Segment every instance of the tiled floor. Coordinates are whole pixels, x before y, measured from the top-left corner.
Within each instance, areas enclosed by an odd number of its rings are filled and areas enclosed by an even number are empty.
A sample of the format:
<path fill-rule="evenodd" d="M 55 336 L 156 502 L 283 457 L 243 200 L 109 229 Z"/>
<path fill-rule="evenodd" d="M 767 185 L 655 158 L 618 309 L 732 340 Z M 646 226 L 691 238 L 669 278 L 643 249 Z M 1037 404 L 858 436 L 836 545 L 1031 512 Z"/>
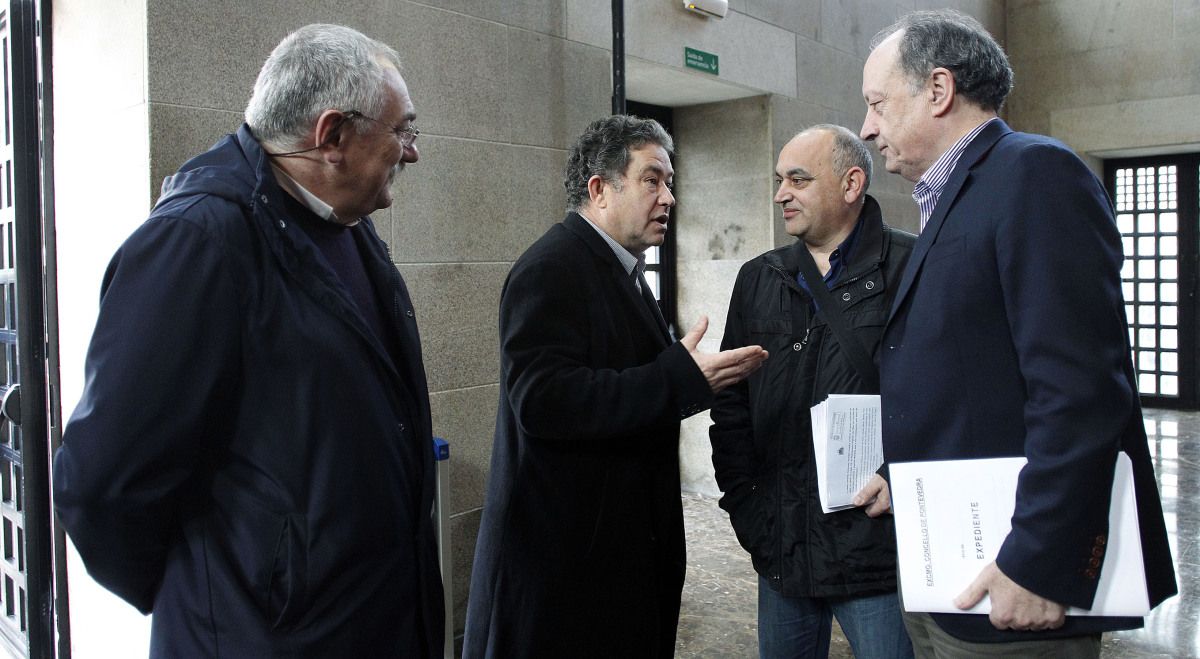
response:
<path fill-rule="evenodd" d="M 1102 656 L 1107 659 L 1161 657 L 1200 657 L 1200 543 L 1200 413 L 1147 410 L 1145 416 L 1151 452 L 1154 457 L 1181 594 L 1159 606 L 1148 618 L 1144 629 L 1105 635 Z M 756 627 L 756 577 L 747 555 L 739 547 L 724 512 L 714 499 L 688 493 L 684 498 L 685 521 L 687 526 L 689 563 L 678 634 L 676 657 L 726 659 L 757 656 Z M 853 657 L 845 640 L 836 628 L 830 657 Z"/>

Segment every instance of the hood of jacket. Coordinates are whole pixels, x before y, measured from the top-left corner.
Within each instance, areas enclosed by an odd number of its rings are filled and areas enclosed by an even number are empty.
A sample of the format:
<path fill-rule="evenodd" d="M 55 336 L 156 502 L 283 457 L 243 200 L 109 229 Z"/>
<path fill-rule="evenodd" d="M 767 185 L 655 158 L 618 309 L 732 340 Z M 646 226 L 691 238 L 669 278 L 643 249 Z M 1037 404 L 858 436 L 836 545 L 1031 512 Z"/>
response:
<path fill-rule="evenodd" d="M 185 162 L 178 172 L 164 179 L 156 208 L 180 201 L 185 198 L 201 195 L 212 195 L 248 208 L 270 170 L 269 159 L 247 125 L 243 124 L 235 134 L 225 136 L 209 150 Z"/>

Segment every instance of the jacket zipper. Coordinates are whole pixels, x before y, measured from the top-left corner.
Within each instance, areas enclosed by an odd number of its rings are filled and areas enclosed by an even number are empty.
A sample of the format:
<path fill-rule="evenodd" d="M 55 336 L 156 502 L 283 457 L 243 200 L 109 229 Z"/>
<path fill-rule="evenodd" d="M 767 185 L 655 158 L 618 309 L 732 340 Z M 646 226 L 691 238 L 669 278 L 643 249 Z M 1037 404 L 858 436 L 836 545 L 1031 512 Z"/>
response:
<path fill-rule="evenodd" d="M 776 544 L 773 568 L 771 574 L 771 579 L 778 587 L 782 582 L 782 548 L 783 542 L 781 530 L 783 523 L 782 496 L 782 471 L 781 460 L 776 459 L 775 495 L 776 533 Z M 795 284 L 789 277 L 787 273 L 772 264 L 768 263 L 768 267 L 780 275 L 785 285 L 784 289 L 785 293 L 789 287 L 795 289 Z M 804 336 L 799 343 L 800 347 L 799 352 L 803 352 L 808 340 L 809 329 L 806 327 Z M 782 454 L 782 446 L 777 453 Z"/>
<path fill-rule="evenodd" d="M 808 406 L 811 408 L 815 403 L 813 399 L 817 383 L 821 382 L 820 377 L 821 364 L 819 350 L 814 356 L 813 393 L 810 397 Z M 804 522 L 803 537 L 807 539 L 811 537 L 811 508 L 805 503 L 803 518 Z M 813 543 L 804 541 L 806 564 L 810 575 L 812 573 L 813 559 Z M 816 589 L 812 580 L 806 578 L 810 592 Z M 810 449 L 810 464 L 814 462 L 815 453 Z M 815 464 L 812 464 L 812 475 L 815 480 Z M 811 421 L 809 421 L 810 435 L 809 443 L 811 446 Z M 816 314 L 814 310 L 810 318 L 815 319 Z M 821 487 L 818 482 L 815 489 Z M 828 332 L 825 339 L 828 340 Z"/>
<path fill-rule="evenodd" d="M 782 462 L 777 460 L 776 475 L 777 540 L 775 570 L 773 578 L 778 585 L 782 583 L 783 558 L 782 553 L 783 540 L 782 525 L 783 521 L 782 498 Z M 811 309 L 814 302 L 809 302 L 805 315 L 806 317 L 805 332 L 799 344 L 802 348 L 797 352 L 802 352 L 807 348 L 816 315 Z M 787 288 L 798 293 L 802 290 L 787 273 L 771 264 L 766 264 L 782 277 Z M 801 535 L 807 538 L 809 534 L 810 518 L 809 508 L 806 504 L 803 508 L 804 528 Z M 813 382 L 819 382 L 820 366 L 819 355 L 815 355 Z M 806 562 L 810 569 L 812 565 L 811 543 L 805 541 Z M 863 275 L 839 282 L 839 284 L 849 284 L 861 279 Z M 809 407 L 814 404 L 810 396 Z M 808 586 L 812 589 L 813 584 L 809 581 Z"/>

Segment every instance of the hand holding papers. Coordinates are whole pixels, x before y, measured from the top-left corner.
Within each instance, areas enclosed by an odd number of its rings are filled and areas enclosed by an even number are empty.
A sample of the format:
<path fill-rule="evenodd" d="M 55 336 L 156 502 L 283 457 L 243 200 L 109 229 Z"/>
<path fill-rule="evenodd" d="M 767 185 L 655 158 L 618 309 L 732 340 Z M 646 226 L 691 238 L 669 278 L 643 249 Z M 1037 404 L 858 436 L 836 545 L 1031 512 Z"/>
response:
<path fill-rule="evenodd" d="M 907 611 L 954 613 L 990 613 L 990 600 L 986 598 L 968 612 L 958 609 L 952 602 L 996 556 L 1011 527 L 1018 474 L 1026 461 L 1023 457 L 890 464 L 890 470 L 903 601 Z M 1131 462 L 1123 452 L 1117 459 L 1109 518 L 1108 544 L 1092 610 L 1069 608 L 1066 615 L 1145 616 L 1149 607 L 1134 495 Z"/>
<path fill-rule="evenodd" d="M 876 395 L 844 395 L 834 394 L 811 409 L 814 451 L 818 481 L 818 492 L 823 511 L 827 513 L 853 507 L 853 498 L 874 475 L 883 462 L 880 417 L 880 397 Z"/>

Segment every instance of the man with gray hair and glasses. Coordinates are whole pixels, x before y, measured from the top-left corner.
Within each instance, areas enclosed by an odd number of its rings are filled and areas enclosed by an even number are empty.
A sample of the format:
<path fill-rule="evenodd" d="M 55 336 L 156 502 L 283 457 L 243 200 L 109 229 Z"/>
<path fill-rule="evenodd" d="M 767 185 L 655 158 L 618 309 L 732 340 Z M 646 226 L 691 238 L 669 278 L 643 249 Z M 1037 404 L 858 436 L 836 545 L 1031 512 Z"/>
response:
<path fill-rule="evenodd" d="M 288 35 L 273 51 L 258 76 L 242 127 L 168 177 L 150 217 L 117 251 L 103 280 L 99 317 L 88 355 L 86 386 L 54 463 L 55 506 L 95 580 L 152 617 L 152 657 L 442 657 L 443 598 L 432 517 L 434 471 L 429 403 L 414 313 L 407 290 L 368 214 L 391 205 L 393 178 L 418 158 L 414 109 L 395 50 L 346 27 L 311 24 Z"/>

